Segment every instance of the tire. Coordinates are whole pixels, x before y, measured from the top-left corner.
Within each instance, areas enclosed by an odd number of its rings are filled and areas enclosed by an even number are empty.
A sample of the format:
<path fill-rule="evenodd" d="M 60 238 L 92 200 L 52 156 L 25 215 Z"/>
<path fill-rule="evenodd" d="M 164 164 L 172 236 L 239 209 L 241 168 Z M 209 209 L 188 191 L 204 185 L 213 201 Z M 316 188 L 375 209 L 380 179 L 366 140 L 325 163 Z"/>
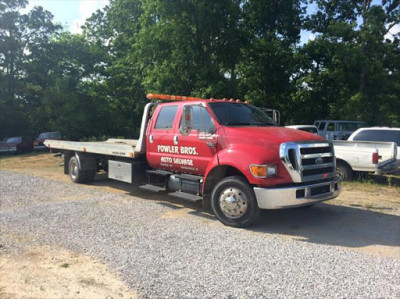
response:
<path fill-rule="evenodd" d="M 211 196 L 211 206 L 214 213 L 219 220 L 225 225 L 235 227 L 246 227 L 252 225 L 257 221 L 260 211 L 253 190 L 245 179 L 235 176 L 223 178 L 213 189 Z"/>
<path fill-rule="evenodd" d="M 74 156 L 72 156 L 69 161 L 69 174 L 72 181 L 72 182 L 77 183 L 85 183 L 87 179 L 86 174 L 86 172 L 80 169 L 79 166 L 78 159 Z"/>
<path fill-rule="evenodd" d="M 354 176 L 352 169 L 346 164 L 342 162 L 338 162 L 337 165 L 336 169 L 336 173 L 339 178 L 340 181 L 351 181 L 353 178 L 353 174 Z"/>

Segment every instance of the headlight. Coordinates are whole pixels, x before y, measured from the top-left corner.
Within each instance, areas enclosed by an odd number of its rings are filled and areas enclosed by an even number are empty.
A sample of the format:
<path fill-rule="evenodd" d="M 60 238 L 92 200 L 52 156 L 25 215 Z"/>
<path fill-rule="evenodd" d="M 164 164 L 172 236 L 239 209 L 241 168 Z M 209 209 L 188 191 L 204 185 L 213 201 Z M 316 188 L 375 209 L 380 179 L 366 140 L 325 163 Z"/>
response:
<path fill-rule="evenodd" d="M 261 165 L 254 164 L 250 165 L 250 171 L 254 177 L 261 178 L 265 178 L 275 176 L 277 173 L 277 166 L 273 164 L 269 165 Z"/>

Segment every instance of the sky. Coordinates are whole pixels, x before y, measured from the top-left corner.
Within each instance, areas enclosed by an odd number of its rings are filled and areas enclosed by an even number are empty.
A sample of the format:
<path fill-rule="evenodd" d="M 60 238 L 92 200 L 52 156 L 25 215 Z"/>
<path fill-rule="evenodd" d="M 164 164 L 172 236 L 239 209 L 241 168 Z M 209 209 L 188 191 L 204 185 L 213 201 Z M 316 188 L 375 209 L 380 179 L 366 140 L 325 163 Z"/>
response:
<path fill-rule="evenodd" d="M 90 17 L 96 10 L 101 9 L 106 6 L 109 2 L 109 0 L 28 0 L 29 4 L 26 9 L 29 11 L 35 6 L 42 6 L 46 10 L 50 11 L 54 16 L 53 22 L 57 23 L 61 23 L 65 29 L 73 33 L 81 33 L 81 29 L 80 27 L 84 24 L 86 19 Z"/>
<path fill-rule="evenodd" d="M 53 22 L 60 23 L 64 28 L 72 33 L 81 33 L 82 31 L 80 27 L 84 24 L 86 19 L 90 17 L 95 11 L 104 7 L 109 4 L 109 0 L 28 0 L 29 4 L 26 9 L 27 11 L 31 10 L 35 6 L 41 6 L 46 10 L 50 11 L 54 16 Z M 302 31 L 300 44 L 304 44 L 309 40 L 315 39 L 315 35 L 308 31 Z M 400 25 L 398 24 L 393 27 L 390 33 L 395 34 L 400 31 Z M 309 6 L 307 10 L 308 13 L 313 13 L 316 9 L 315 4 Z M 385 37 L 393 40 L 392 34 L 389 34 Z"/>

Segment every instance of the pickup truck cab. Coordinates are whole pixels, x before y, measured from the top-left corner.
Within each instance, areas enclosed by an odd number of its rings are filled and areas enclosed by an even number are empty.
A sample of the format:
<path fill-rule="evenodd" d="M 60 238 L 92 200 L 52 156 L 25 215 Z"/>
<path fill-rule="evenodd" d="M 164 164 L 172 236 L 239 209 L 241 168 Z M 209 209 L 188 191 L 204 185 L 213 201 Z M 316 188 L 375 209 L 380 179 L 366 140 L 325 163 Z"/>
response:
<path fill-rule="evenodd" d="M 360 141 L 381 142 L 395 142 L 397 147 L 397 159 L 400 160 L 400 128 L 384 127 L 369 127 L 367 128 L 361 128 L 354 132 L 348 139 L 350 141 Z"/>
<path fill-rule="evenodd" d="M 149 94 L 148 99 L 174 100 L 166 103 L 147 103 L 143 116 L 139 140 L 110 139 L 105 142 L 79 142 L 46 140 L 44 145 L 64 151 L 64 170 L 74 182 L 83 182 L 92 180 L 96 172 L 101 168 L 107 170 L 109 178 L 120 180 L 129 183 L 140 182 L 147 178 L 146 183 L 139 188 L 156 192 L 167 191 L 169 195 L 194 202 L 201 201 L 206 205 L 211 204 L 211 208 L 218 219 L 226 225 L 241 227 L 251 225 L 257 220 L 260 209 L 276 209 L 306 206 L 334 198 L 340 193 L 340 185 L 336 177 L 335 160 L 332 144 L 319 136 L 305 132 L 280 127 L 262 111 L 251 105 L 237 100 L 220 100 Z"/>
<path fill-rule="evenodd" d="M 318 120 L 313 123 L 318 129 L 318 135 L 328 140 L 345 140 L 355 131 L 360 128 L 365 126 L 365 123 L 357 121 L 337 120 Z"/>

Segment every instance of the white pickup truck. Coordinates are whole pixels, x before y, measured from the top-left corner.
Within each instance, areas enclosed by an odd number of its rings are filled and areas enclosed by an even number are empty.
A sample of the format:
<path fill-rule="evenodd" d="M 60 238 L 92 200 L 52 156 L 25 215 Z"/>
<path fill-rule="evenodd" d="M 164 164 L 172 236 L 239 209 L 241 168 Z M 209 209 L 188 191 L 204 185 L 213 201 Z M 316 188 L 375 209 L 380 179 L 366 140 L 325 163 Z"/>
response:
<path fill-rule="evenodd" d="M 372 172 L 379 174 L 399 170 L 400 168 L 400 154 L 398 144 L 396 143 L 397 139 L 385 138 L 387 139 L 378 138 L 377 135 L 381 137 L 388 133 L 382 128 L 363 128 L 356 131 L 349 137 L 348 141 L 333 141 L 334 148 L 337 166 L 337 173 L 341 180 L 351 180 L 357 172 L 360 173 Z M 394 133 L 395 135 L 400 133 L 399 129 L 385 128 Z"/>

